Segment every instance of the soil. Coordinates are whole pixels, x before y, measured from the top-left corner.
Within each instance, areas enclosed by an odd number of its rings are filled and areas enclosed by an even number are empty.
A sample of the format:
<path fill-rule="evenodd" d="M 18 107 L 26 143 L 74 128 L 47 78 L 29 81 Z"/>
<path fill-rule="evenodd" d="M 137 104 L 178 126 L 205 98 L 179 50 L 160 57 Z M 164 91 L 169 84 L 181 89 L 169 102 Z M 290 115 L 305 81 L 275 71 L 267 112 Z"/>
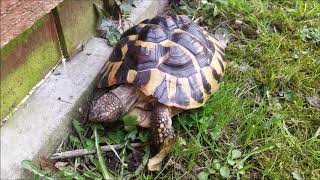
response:
<path fill-rule="evenodd" d="M 128 156 L 128 169 L 130 172 L 134 172 L 140 165 L 142 163 L 144 152 L 143 147 L 139 147 L 134 149 L 133 149 L 131 153 Z"/>
<path fill-rule="evenodd" d="M 144 153 L 143 147 L 137 147 L 129 151 L 127 156 L 128 158 L 125 163 L 128 164 L 128 171 L 133 172 L 139 167 L 142 162 Z M 121 165 L 120 162 L 119 158 L 116 156 L 114 152 L 107 152 L 105 158 L 106 156 L 107 164 L 108 168 L 113 171 L 117 171 Z M 120 150 L 116 153 L 120 154 Z"/>

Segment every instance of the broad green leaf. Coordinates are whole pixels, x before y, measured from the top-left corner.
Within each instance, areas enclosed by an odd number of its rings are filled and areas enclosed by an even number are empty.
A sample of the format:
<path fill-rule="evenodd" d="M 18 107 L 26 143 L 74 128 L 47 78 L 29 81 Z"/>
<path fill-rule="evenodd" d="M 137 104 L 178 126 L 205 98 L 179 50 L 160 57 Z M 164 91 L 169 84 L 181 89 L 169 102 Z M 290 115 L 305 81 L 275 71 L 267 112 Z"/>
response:
<path fill-rule="evenodd" d="M 85 146 L 86 144 L 85 148 L 89 150 L 93 150 L 95 148 L 95 144 L 93 140 L 89 138 L 85 138 Z"/>
<path fill-rule="evenodd" d="M 242 154 L 240 150 L 234 149 L 233 151 L 232 149 L 231 156 L 232 159 L 237 159 L 241 157 Z"/>
<path fill-rule="evenodd" d="M 137 119 L 138 117 L 134 115 L 125 115 L 122 119 L 124 123 L 125 127 L 126 130 L 129 131 L 135 130 L 137 129 L 136 124 L 137 126 Z"/>
<path fill-rule="evenodd" d="M 230 171 L 228 167 L 226 166 L 224 166 L 220 168 L 220 175 L 225 178 L 228 178 L 230 175 Z"/>
<path fill-rule="evenodd" d="M 70 143 L 74 146 L 81 148 L 81 143 L 78 137 L 74 136 L 75 135 L 70 135 L 69 138 Z"/>
<path fill-rule="evenodd" d="M 227 163 L 230 165 L 234 165 L 236 162 L 232 159 L 227 159 Z"/>
<path fill-rule="evenodd" d="M 63 174 L 67 177 L 72 177 L 72 179 L 81 180 L 85 180 L 84 176 L 83 178 L 79 173 L 76 172 L 78 171 L 74 171 L 71 167 L 60 167 L 59 170 L 63 172 Z"/>
<path fill-rule="evenodd" d="M 125 115 L 122 119 L 125 125 L 135 125 L 138 123 L 136 121 L 138 117 L 134 115 Z"/>
<path fill-rule="evenodd" d="M 34 175 L 39 176 L 45 179 L 52 180 L 53 180 L 53 178 L 46 176 L 48 175 L 30 160 L 24 160 L 21 162 L 21 166 L 26 169 L 33 173 Z"/>
<path fill-rule="evenodd" d="M 218 170 L 221 168 L 221 164 L 220 164 L 219 160 L 215 159 L 214 161 L 213 159 L 212 167 L 213 169 Z"/>
<path fill-rule="evenodd" d="M 201 171 L 203 172 L 200 172 L 197 176 L 199 180 L 207 180 L 209 175 L 207 172 Z"/>
<path fill-rule="evenodd" d="M 126 134 L 122 131 L 124 130 L 117 129 L 119 130 L 108 132 L 107 135 L 108 143 L 113 144 L 121 144 L 125 142 L 125 140 Z"/>
<path fill-rule="evenodd" d="M 143 142 L 143 143 L 148 141 L 150 137 L 150 136 L 149 132 L 145 131 L 139 131 L 138 139 L 142 142 Z"/>
<path fill-rule="evenodd" d="M 126 139 L 130 139 L 131 141 L 135 140 L 137 135 L 138 131 L 139 130 L 135 129 L 133 130 L 127 134 Z"/>
<path fill-rule="evenodd" d="M 73 125 L 73 126 L 77 131 L 78 132 L 84 133 L 85 131 L 82 126 L 80 122 L 78 120 L 74 120 L 72 121 Z"/>
<path fill-rule="evenodd" d="M 213 140 L 217 140 L 220 136 L 221 132 L 221 129 L 219 128 L 215 128 L 211 131 L 213 132 L 210 132 L 210 134 Z"/>
<path fill-rule="evenodd" d="M 93 179 L 102 178 L 100 174 L 89 171 L 84 171 L 83 174 L 85 177 Z"/>

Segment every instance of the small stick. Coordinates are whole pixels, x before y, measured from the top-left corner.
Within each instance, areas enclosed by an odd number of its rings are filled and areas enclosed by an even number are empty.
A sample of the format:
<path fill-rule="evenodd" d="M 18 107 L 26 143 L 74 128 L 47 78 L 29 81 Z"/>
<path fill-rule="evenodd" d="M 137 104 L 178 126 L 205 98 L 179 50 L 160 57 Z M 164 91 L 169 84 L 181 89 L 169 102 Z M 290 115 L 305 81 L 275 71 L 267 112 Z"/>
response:
<path fill-rule="evenodd" d="M 53 154 L 51 158 L 52 160 L 59 159 L 63 159 L 75 157 L 91 154 L 97 153 L 96 152 L 95 148 L 94 150 L 80 149 L 76 149 L 78 150 L 67 151 Z M 117 145 L 109 145 L 101 146 L 101 151 L 105 152 L 107 151 L 111 151 L 112 149 L 117 150 L 121 149 L 123 145 L 115 144 Z M 144 144 L 138 143 L 131 143 L 130 146 L 133 147 L 140 147 Z"/>

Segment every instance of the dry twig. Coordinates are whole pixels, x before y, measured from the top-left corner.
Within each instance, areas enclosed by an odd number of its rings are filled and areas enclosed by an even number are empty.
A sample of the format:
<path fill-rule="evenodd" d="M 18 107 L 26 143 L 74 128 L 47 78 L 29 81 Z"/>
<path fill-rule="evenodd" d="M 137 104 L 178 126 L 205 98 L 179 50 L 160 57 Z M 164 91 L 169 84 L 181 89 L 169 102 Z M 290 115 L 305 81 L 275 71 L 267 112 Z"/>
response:
<path fill-rule="evenodd" d="M 51 158 L 52 160 L 59 159 L 63 159 L 75 157 L 91 154 L 97 153 L 96 152 L 95 148 L 94 150 L 80 149 L 76 149 L 78 150 L 67 151 L 53 154 Z M 124 146 L 122 145 L 116 144 L 118 145 L 109 145 L 101 146 L 101 151 L 105 152 L 107 151 L 111 151 L 112 149 L 117 150 L 122 148 Z M 129 145 L 132 147 L 140 147 L 144 144 L 138 143 L 133 143 Z"/>

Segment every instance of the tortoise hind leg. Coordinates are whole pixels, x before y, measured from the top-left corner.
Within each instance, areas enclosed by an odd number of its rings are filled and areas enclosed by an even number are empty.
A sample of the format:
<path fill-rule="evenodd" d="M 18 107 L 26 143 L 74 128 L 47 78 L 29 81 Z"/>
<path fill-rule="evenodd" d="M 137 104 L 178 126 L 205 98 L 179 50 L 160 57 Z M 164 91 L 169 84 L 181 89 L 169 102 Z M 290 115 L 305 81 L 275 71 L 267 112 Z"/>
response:
<path fill-rule="evenodd" d="M 149 160 L 148 165 L 148 169 L 151 171 L 160 170 L 163 159 L 171 152 L 172 148 L 175 143 L 175 135 L 174 130 L 172 126 L 172 122 L 170 110 L 168 107 L 163 105 L 159 103 L 157 103 L 154 108 L 153 113 L 151 116 L 152 130 L 152 136 L 154 144 L 158 147 L 160 147 L 158 154 L 157 154 Z"/>
<path fill-rule="evenodd" d="M 151 116 L 152 130 L 152 134 L 155 146 L 156 145 L 160 145 L 165 142 L 165 139 L 174 139 L 175 136 L 172 124 L 171 114 L 168 107 L 159 103 L 157 103 L 154 108 L 153 112 Z"/>

